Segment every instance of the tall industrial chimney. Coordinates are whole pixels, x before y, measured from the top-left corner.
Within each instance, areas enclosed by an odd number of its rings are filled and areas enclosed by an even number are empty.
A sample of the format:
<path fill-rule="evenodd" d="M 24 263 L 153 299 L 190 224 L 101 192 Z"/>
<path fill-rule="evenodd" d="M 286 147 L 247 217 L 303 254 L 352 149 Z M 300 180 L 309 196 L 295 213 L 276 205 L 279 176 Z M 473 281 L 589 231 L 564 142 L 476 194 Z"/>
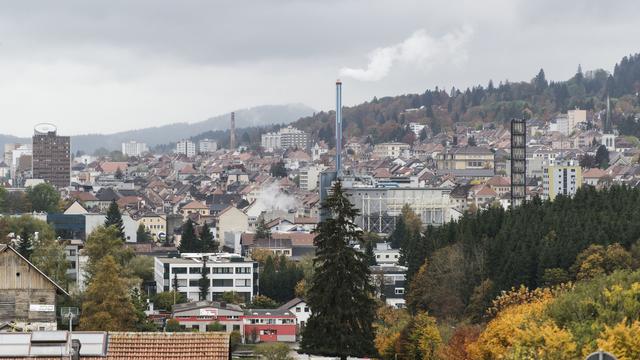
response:
<path fill-rule="evenodd" d="M 231 150 L 235 150 L 236 148 L 236 143 L 235 124 L 235 113 L 231 111 L 230 133 L 230 144 L 229 146 Z"/>
<path fill-rule="evenodd" d="M 336 122 L 335 126 L 336 138 L 336 174 L 339 178 L 342 174 L 342 163 L 341 159 L 342 143 L 342 82 L 338 79 L 336 82 Z"/>

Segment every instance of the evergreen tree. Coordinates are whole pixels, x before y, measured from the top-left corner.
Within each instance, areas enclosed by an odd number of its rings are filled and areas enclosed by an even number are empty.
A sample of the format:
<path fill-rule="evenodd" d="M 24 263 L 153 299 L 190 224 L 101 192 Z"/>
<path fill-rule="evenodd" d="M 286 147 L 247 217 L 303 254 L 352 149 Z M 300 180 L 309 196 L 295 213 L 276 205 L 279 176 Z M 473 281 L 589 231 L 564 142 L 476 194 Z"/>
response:
<path fill-rule="evenodd" d="M 148 243 L 152 240 L 150 235 L 143 224 L 140 224 L 138 227 L 136 234 L 137 234 L 137 242 L 140 243 Z"/>
<path fill-rule="evenodd" d="M 408 237 L 408 232 L 402 216 L 399 216 L 395 228 L 390 237 L 391 247 L 394 249 L 400 249 L 403 245 Z"/>
<path fill-rule="evenodd" d="M 368 263 L 368 265 L 377 265 L 377 263 L 374 252 L 374 246 L 373 241 L 369 240 L 365 242 L 365 255 L 367 259 Z"/>
<path fill-rule="evenodd" d="M 605 169 L 609 167 L 609 152 L 605 145 L 600 145 L 597 150 L 596 153 L 595 158 L 595 162 L 601 169 Z"/>
<path fill-rule="evenodd" d="M 275 281 L 276 273 L 275 264 L 272 256 L 268 256 L 265 262 L 263 267 L 260 272 L 259 279 L 259 286 L 260 294 L 275 299 L 276 291 Z"/>
<path fill-rule="evenodd" d="M 199 252 L 200 248 L 198 239 L 196 235 L 194 223 L 191 219 L 188 219 L 186 223 L 182 227 L 182 234 L 180 244 L 177 250 L 181 253 L 188 253 Z"/>
<path fill-rule="evenodd" d="M 105 227 L 113 226 L 118 230 L 118 235 L 122 240 L 126 240 L 124 230 L 124 226 L 121 214 L 117 204 L 113 199 L 107 211 L 105 222 Z"/>
<path fill-rule="evenodd" d="M 270 229 L 266 226 L 266 222 L 263 216 L 260 216 L 260 218 L 256 226 L 256 230 L 255 237 L 257 239 L 267 239 L 271 238 L 271 233 Z"/>
<path fill-rule="evenodd" d="M 201 271 L 201 277 L 199 280 L 199 284 L 200 300 L 207 300 L 207 299 L 209 292 L 210 284 L 210 280 L 208 276 L 209 274 L 209 268 L 207 265 L 206 259 L 204 260 L 203 261 L 203 265 Z"/>
<path fill-rule="evenodd" d="M 126 331 L 135 330 L 135 325 L 136 319 L 135 309 L 125 282 L 121 275 L 121 269 L 114 258 L 109 255 L 100 260 L 97 272 L 90 282 L 85 293 L 80 320 L 80 328 L 85 331 Z"/>
<path fill-rule="evenodd" d="M 201 252 L 209 253 L 213 253 L 218 251 L 218 243 L 214 241 L 214 238 L 208 223 L 205 222 L 201 228 L 200 237 Z"/>
<path fill-rule="evenodd" d="M 334 184 L 331 195 L 322 204 L 323 210 L 329 213 L 330 217 L 319 224 L 315 231 L 316 237 L 313 241 L 317 248 L 314 263 L 316 267 L 308 294 L 308 303 L 312 309 L 312 314 L 305 327 L 301 344 L 302 350 L 307 353 L 328 356 L 337 356 L 344 360 L 349 356 L 363 357 L 375 355 L 373 323 L 375 317 L 374 288 L 370 281 L 370 273 L 365 255 L 351 247 L 349 243 L 362 242 L 362 233 L 353 222 L 359 211 L 350 203 L 339 181 Z"/>
<path fill-rule="evenodd" d="M 32 252 L 33 252 L 33 245 L 31 239 L 32 235 L 28 232 L 27 228 L 24 228 L 20 235 L 20 240 L 19 245 L 17 249 L 20 254 L 27 259 L 30 260 Z"/>

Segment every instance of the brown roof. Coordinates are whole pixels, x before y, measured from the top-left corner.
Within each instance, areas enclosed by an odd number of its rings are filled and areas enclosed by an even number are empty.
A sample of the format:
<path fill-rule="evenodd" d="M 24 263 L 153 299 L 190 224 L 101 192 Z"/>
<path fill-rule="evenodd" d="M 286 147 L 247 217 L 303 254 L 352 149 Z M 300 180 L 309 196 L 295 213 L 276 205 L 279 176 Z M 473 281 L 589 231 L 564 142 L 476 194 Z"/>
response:
<path fill-rule="evenodd" d="M 122 172 L 123 171 L 127 170 L 128 166 L 128 162 L 104 162 L 100 164 L 100 167 L 104 173 L 115 173 L 119 168 Z"/>
<path fill-rule="evenodd" d="M 509 178 L 501 176 L 494 176 L 486 182 L 487 185 L 494 186 L 510 186 L 510 182 Z"/>
<path fill-rule="evenodd" d="M 607 175 L 606 171 L 603 170 L 598 168 L 592 168 L 587 170 L 582 174 L 583 178 L 600 178 Z"/>
<path fill-rule="evenodd" d="M 76 193 L 75 191 L 70 193 L 70 196 L 78 200 L 83 202 L 88 201 L 98 201 L 98 200 L 95 196 L 95 195 L 89 192 L 77 191 Z"/>
<path fill-rule="evenodd" d="M 293 233 L 272 233 L 271 236 L 272 239 L 287 239 L 291 240 L 292 246 L 312 246 L 316 234 L 309 233 L 305 233 L 295 232 Z M 255 233 L 243 233 L 241 236 L 241 241 L 244 246 L 249 246 L 254 244 Z"/>
<path fill-rule="evenodd" d="M 193 201 L 189 203 L 182 207 L 182 209 L 208 209 L 208 207 L 202 203 L 198 201 Z"/>
<path fill-rule="evenodd" d="M 229 353 L 229 334 L 225 332 L 191 332 L 177 333 L 155 332 L 108 332 L 108 338 L 107 357 L 93 356 L 80 356 L 80 360 L 167 360 L 171 359 L 190 360 L 227 360 Z M 38 360 L 58 360 L 63 357 L 37 357 Z M 10 360 L 27 359 L 33 359 L 33 357 L 11 357 L 6 359 Z"/>

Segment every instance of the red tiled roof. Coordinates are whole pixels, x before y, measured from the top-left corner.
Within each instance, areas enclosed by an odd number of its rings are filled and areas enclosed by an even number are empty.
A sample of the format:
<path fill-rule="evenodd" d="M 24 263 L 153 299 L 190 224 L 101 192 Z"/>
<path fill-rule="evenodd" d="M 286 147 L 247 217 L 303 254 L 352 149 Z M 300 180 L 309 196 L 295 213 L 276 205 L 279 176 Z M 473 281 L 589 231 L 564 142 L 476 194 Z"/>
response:
<path fill-rule="evenodd" d="M 107 357 L 93 356 L 80 356 L 80 360 L 168 360 L 172 359 L 189 360 L 227 360 L 229 353 L 229 333 L 223 332 L 191 332 L 177 333 L 155 332 L 108 332 L 108 338 Z M 63 357 L 37 357 L 38 360 L 58 360 Z M 11 357 L 2 359 L 12 360 L 33 359 L 33 357 Z"/>
<path fill-rule="evenodd" d="M 207 209 L 208 207 L 202 203 L 198 201 L 193 201 L 189 203 L 182 207 L 182 209 Z"/>
<path fill-rule="evenodd" d="M 100 167 L 104 173 L 115 173 L 119 168 L 122 172 L 123 171 L 127 170 L 128 166 L 128 162 L 104 162 L 100 164 Z"/>

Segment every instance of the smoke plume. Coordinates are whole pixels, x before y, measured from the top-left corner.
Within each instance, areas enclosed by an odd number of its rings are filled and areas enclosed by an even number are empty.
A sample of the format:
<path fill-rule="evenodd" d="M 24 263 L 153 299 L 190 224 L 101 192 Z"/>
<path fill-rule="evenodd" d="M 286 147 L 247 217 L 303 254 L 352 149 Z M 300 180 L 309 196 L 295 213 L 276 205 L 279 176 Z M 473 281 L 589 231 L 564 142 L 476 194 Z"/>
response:
<path fill-rule="evenodd" d="M 423 29 L 414 32 L 411 36 L 400 43 L 391 46 L 374 49 L 368 56 L 370 60 L 366 68 L 351 68 L 345 67 L 340 70 L 340 75 L 363 81 L 377 81 L 387 76 L 394 64 L 399 63 L 410 64 L 425 69 L 437 64 L 446 63 L 453 63 L 458 64 L 467 61 L 467 52 L 465 47 L 472 35 L 473 31 L 470 27 L 465 27 L 446 34 L 438 38 L 431 36 Z"/>

